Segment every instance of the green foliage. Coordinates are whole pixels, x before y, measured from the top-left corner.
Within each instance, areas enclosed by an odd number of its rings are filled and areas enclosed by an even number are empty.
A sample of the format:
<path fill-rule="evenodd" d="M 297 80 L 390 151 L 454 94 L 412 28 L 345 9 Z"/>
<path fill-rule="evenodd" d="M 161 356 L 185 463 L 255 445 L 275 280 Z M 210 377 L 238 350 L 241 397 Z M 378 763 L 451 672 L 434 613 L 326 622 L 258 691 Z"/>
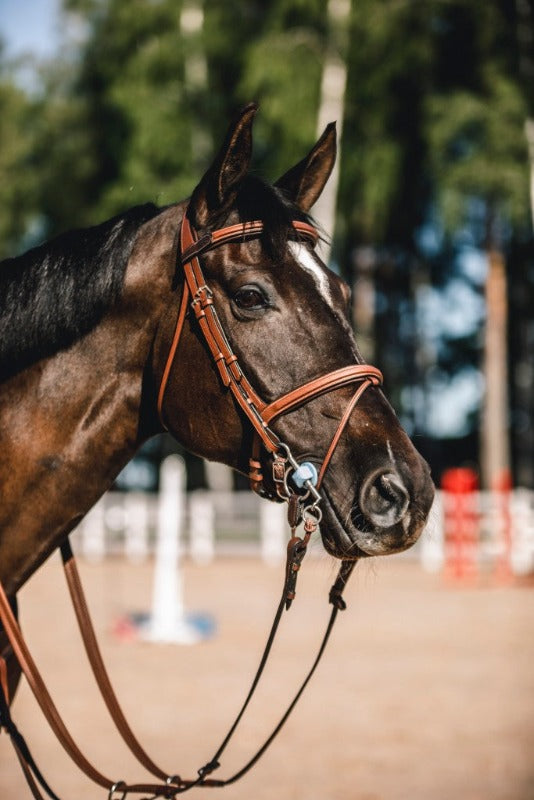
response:
<path fill-rule="evenodd" d="M 0 215 L 0 258 L 11 254 L 26 231 L 37 208 L 32 199 L 36 190 L 37 177 L 32 167 L 32 157 L 35 146 L 33 104 L 22 90 L 16 87 L 12 81 L 9 70 L 2 61 L 2 55 L 0 49 L 0 207 L 2 211 Z"/>
<path fill-rule="evenodd" d="M 301 159 L 314 141 L 321 74 L 321 43 L 319 37 L 307 29 L 295 29 L 287 32 L 272 32 L 249 47 L 245 68 L 238 90 L 241 98 L 261 98 L 262 112 L 258 119 L 256 134 L 260 145 L 260 155 L 267 156 L 268 170 L 273 179 L 279 176 L 293 163 Z"/>
<path fill-rule="evenodd" d="M 46 77 L 47 89 L 43 97 L 35 100 L 34 129 L 35 142 L 32 157 L 33 167 L 38 177 L 36 190 L 38 203 L 42 214 L 46 215 L 45 224 L 45 234 L 52 234 L 70 227 L 81 226 L 96 222 L 98 217 L 91 213 L 89 203 L 89 187 L 94 174 L 96 157 L 87 106 L 82 98 L 69 94 L 65 88 L 68 70 L 55 70 Z"/>
<path fill-rule="evenodd" d="M 215 136 L 220 135 L 221 118 L 225 120 L 236 108 L 253 100 L 259 103 L 261 111 L 255 125 L 255 163 L 258 170 L 274 179 L 295 161 L 303 157 L 314 141 L 323 57 L 326 16 L 325 3 L 321 0 L 250 0 L 235 14 L 235 5 L 222 0 L 206 3 L 205 48 L 210 67 L 209 78 L 210 89 L 209 104 L 218 118 L 212 116 L 212 129 Z"/>
<path fill-rule="evenodd" d="M 427 133 L 430 144 L 431 161 L 439 190 L 438 194 L 444 219 L 449 229 L 453 230 L 460 225 L 465 217 L 467 202 L 474 197 L 483 198 L 488 208 L 488 225 L 497 214 L 515 225 L 524 225 L 528 218 L 528 158 L 524 124 L 526 117 L 525 101 L 515 84 L 506 76 L 491 68 L 488 74 L 485 92 L 476 93 L 460 90 L 447 94 L 434 95 L 428 99 Z"/>
<path fill-rule="evenodd" d="M 349 252 L 356 242 L 393 243 L 411 248 L 413 232 L 436 197 L 450 227 L 460 222 L 466 197 L 478 196 L 515 225 L 522 221 L 526 208 L 527 167 L 523 128 L 526 111 L 514 65 L 514 21 L 505 0 L 446 0 L 419 4 L 398 0 L 353 0 L 349 29 L 328 38 L 327 2 L 320 0 L 249 0 L 241 5 L 216 0 L 63 0 L 64 15 L 74 15 L 88 35 L 75 52 L 68 48 L 45 70 L 42 97 L 28 99 L 5 71 L 1 73 L 0 162 L 4 215 L 0 229 L 1 246 L 6 250 L 25 230 L 38 211 L 45 216 L 48 233 L 97 221 L 138 202 L 170 203 L 188 195 L 200 176 L 237 106 L 256 99 L 262 109 L 255 127 L 255 169 L 274 179 L 305 154 L 314 141 L 325 52 L 341 38 L 346 40 L 348 76 L 341 155 L 337 234 L 340 251 Z M 194 31 L 184 20 L 194 14 L 203 14 L 201 27 Z"/>
<path fill-rule="evenodd" d="M 75 89 L 84 102 L 92 139 L 93 173 L 88 183 L 88 196 L 93 200 L 95 216 L 108 216 L 136 203 L 151 200 L 160 204 L 173 202 L 187 194 L 194 186 L 191 158 L 191 119 L 187 112 L 187 98 L 184 86 L 184 48 L 179 46 L 179 28 L 180 6 L 174 2 L 147 3 L 143 0 L 111 0 L 92 20 L 91 34 L 84 50 L 78 80 Z"/>
<path fill-rule="evenodd" d="M 419 124 L 422 100 L 430 82 L 431 43 L 428 25 L 429 7 L 391 0 L 376 3 L 371 0 L 360 0 L 353 4 L 349 39 L 348 68 L 340 195 L 340 206 L 346 233 L 349 238 L 376 243 L 394 238 L 398 241 L 409 239 L 418 211 L 421 193 L 421 162 L 426 151 Z"/>

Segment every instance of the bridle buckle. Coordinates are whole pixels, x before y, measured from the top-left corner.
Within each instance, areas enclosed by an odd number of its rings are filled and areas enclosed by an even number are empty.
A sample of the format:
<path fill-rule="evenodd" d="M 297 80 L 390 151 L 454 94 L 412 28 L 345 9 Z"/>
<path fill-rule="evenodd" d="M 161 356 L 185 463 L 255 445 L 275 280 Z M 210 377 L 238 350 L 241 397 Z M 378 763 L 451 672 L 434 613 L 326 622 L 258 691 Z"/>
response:
<path fill-rule="evenodd" d="M 205 284 L 199 286 L 195 293 L 191 302 L 191 306 L 194 308 L 198 305 L 205 307 L 208 303 L 212 301 L 213 293 L 209 286 Z"/>

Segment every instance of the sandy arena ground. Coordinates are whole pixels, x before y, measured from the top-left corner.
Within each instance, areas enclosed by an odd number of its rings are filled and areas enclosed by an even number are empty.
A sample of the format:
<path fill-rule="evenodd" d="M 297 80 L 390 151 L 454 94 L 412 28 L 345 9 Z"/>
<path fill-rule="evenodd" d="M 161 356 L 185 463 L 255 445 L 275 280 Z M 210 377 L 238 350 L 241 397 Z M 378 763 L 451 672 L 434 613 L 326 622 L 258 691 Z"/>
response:
<path fill-rule="evenodd" d="M 289 723 L 260 762 L 241 782 L 224 789 L 197 789 L 190 797 L 235 800 L 515 800 L 534 799 L 534 587 L 525 585 L 449 587 L 439 576 L 426 575 L 414 561 L 396 557 L 359 565 L 346 593 L 349 609 L 341 615 L 324 659 Z M 267 567 L 254 559 L 221 559 L 208 567 L 185 566 L 185 596 L 188 610 L 213 613 L 217 623 L 216 636 L 194 647 L 120 642 L 110 633 L 115 621 L 127 612 L 151 608 L 152 565 L 130 566 L 118 560 L 80 567 L 106 662 L 127 717 L 153 758 L 170 772 L 190 776 L 213 755 L 246 692 L 264 642 L 279 595 L 282 569 Z M 28 584 L 20 594 L 22 624 L 49 687 L 75 739 L 97 767 L 114 779 L 139 780 L 147 775 L 135 765 L 111 727 L 83 656 L 58 559 L 54 558 Z M 329 613 L 326 598 L 335 571 L 327 556 L 307 559 L 301 573 L 296 602 L 285 620 L 261 689 L 218 774 L 221 778 L 238 769 L 270 731 L 314 654 Z M 71 765 L 47 727 L 25 685 L 14 702 L 13 716 L 30 744 L 37 761 L 62 800 L 106 798 L 106 792 L 94 786 Z M 6 736 L 0 736 L 0 800 L 23 800 L 30 797 Z"/>

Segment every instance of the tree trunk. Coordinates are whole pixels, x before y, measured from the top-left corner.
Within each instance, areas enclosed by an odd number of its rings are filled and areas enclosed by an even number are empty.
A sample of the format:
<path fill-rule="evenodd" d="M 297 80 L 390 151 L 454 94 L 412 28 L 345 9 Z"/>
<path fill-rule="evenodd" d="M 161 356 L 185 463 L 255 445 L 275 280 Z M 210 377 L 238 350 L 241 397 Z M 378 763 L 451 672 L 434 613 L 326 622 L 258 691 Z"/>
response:
<path fill-rule="evenodd" d="M 208 66 L 202 40 L 202 35 L 204 24 L 204 15 L 203 0 L 185 0 L 180 15 L 180 30 L 185 43 L 184 70 L 184 86 L 189 95 L 193 97 L 206 95 L 208 86 Z M 198 119 L 194 119 L 192 126 L 191 152 L 193 157 L 194 165 L 202 169 L 213 147 L 207 128 Z"/>
<path fill-rule="evenodd" d="M 376 296 L 375 275 L 377 264 L 377 255 L 375 250 L 372 246 L 356 247 L 352 255 L 352 274 L 354 278 L 353 287 L 352 318 L 353 326 L 358 336 L 358 345 L 365 360 L 369 363 L 374 363 L 376 354 L 375 323 Z"/>
<path fill-rule="evenodd" d="M 525 133 L 528 145 L 530 170 L 530 198 L 532 223 L 534 228 L 534 91 L 533 87 L 534 79 L 534 19 L 532 5 L 528 0 L 516 0 L 517 39 L 519 58 L 519 70 L 524 82 L 528 107 L 527 118 L 525 122 Z"/>
<path fill-rule="evenodd" d="M 525 123 L 525 132 L 528 144 L 529 160 L 530 174 L 529 178 L 530 194 L 530 205 L 532 225 L 534 230 L 534 119 L 528 118 Z"/>
<path fill-rule="evenodd" d="M 351 0 L 329 0 L 327 9 L 328 25 L 328 37 L 321 85 L 317 127 L 319 136 L 328 123 L 333 121 L 337 121 L 338 147 L 341 142 L 344 112 L 344 103 L 347 73 L 346 55 L 351 4 Z M 329 180 L 314 208 L 314 217 L 329 236 L 333 236 L 335 223 L 336 202 L 339 179 L 340 151 L 338 154 L 336 164 Z M 327 264 L 330 259 L 331 248 L 323 243 L 322 248 L 322 256 Z"/>
<path fill-rule="evenodd" d="M 509 419 L 507 349 L 507 284 L 505 264 L 503 253 L 497 247 L 488 247 L 488 272 L 486 284 L 486 308 L 487 312 L 484 342 L 484 363 L 485 391 L 481 423 L 481 462 L 482 484 L 484 488 L 490 488 L 504 475 L 509 473 L 510 466 Z"/>

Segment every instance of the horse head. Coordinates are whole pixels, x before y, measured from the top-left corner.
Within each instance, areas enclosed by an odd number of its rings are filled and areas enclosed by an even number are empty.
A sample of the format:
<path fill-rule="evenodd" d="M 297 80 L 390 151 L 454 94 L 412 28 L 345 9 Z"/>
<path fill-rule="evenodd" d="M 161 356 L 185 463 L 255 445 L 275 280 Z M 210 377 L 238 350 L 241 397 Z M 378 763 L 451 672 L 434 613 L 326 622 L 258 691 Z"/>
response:
<path fill-rule="evenodd" d="M 336 158 L 335 126 L 329 125 L 309 154 L 271 187 L 249 173 L 252 148 L 252 124 L 257 107 L 249 105 L 230 128 L 222 148 L 193 193 L 184 215 L 180 257 L 185 265 L 197 260 L 197 281 L 191 306 L 174 302 L 161 325 L 154 349 L 154 372 L 159 391 L 160 414 L 166 427 L 188 450 L 246 473 L 252 451 L 254 483 L 271 499 L 281 494 L 272 463 L 288 454 L 296 467 L 304 460 L 319 477 L 321 505 L 321 533 L 326 549 L 336 557 L 347 559 L 398 552 L 412 545 L 421 533 L 432 502 L 433 488 L 427 465 L 415 449 L 380 388 L 380 373 L 373 366 L 365 369 L 348 318 L 349 287 L 322 263 L 313 246 L 314 231 L 309 213 L 329 177 Z M 206 317 L 215 314 L 219 328 L 210 332 Z M 180 267 L 174 281 L 186 292 Z M 178 314 L 179 335 L 170 345 Z"/>

